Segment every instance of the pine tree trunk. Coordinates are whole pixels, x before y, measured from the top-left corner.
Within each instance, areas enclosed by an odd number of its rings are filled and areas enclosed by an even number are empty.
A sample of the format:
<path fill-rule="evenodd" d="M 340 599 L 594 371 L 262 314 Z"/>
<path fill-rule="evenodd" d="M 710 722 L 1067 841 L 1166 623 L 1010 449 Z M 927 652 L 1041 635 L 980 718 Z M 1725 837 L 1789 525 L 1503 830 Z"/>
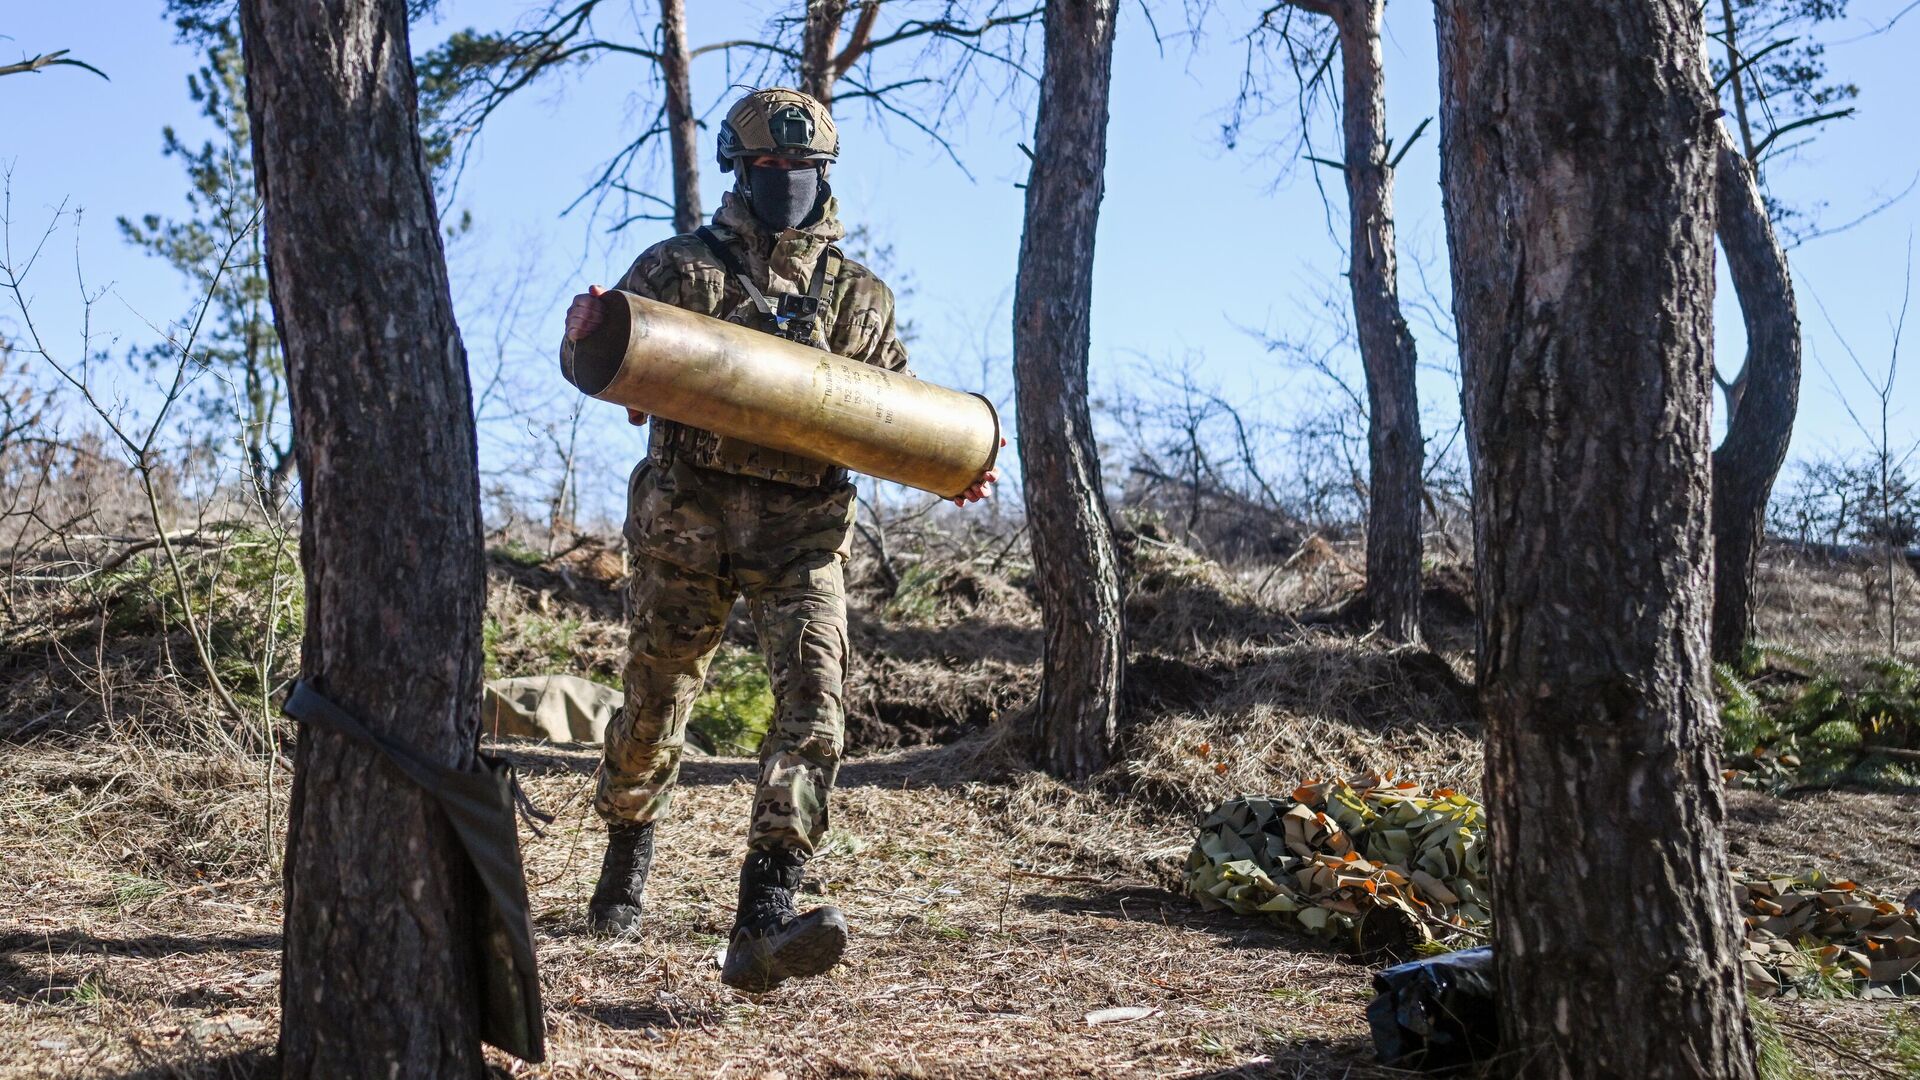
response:
<path fill-rule="evenodd" d="M 1345 173 L 1350 213 L 1350 286 L 1369 399 L 1369 511 L 1366 534 L 1367 592 L 1373 618 L 1391 641 L 1418 642 L 1421 592 L 1423 443 L 1420 430 L 1416 382 L 1417 350 L 1400 306 L 1397 283 L 1392 171 L 1388 164 L 1380 29 L 1384 0 L 1336 0 L 1300 5 L 1330 15 L 1338 28 L 1343 68 L 1343 114 Z"/>
<path fill-rule="evenodd" d="M 1697 6 L 1682 0 L 1570 6 L 1550 0 L 1439 0 L 1444 183 L 1475 490 L 1480 693 L 1487 724 L 1487 767 L 1503 1052 L 1518 1076 L 1750 1079 L 1756 1066 L 1744 1015 L 1733 900 L 1724 857 L 1724 814 L 1707 644 L 1715 130 Z"/>
<path fill-rule="evenodd" d="M 371 727 L 438 762 L 459 766 L 474 752 L 478 718 L 484 576 L 475 443 L 464 349 L 454 321 L 438 223 L 418 130 L 404 0 L 243 0 L 241 7 L 257 172 L 263 193 L 273 309 L 284 346 L 300 474 L 303 482 L 302 557 L 307 592 L 302 677 Z M 310 725 L 299 736 L 286 862 L 280 1075 L 289 1079 L 473 1078 L 482 1073 L 473 951 L 463 902 L 472 873 L 445 818 L 421 791 L 369 751 Z"/>
<path fill-rule="evenodd" d="M 1718 236 L 1741 307 L 1748 339 L 1745 363 L 1727 391 L 1727 433 L 1713 455 L 1713 510 L 1715 585 L 1712 619 L 1712 653 L 1717 661 L 1736 663 L 1752 632 L 1754 582 L 1770 495 L 1787 451 L 1796 414 L 1801 371 L 1801 337 L 1797 306 L 1785 253 L 1777 240 L 1752 167 L 1723 129 L 1718 137 Z"/>
<path fill-rule="evenodd" d="M 1018 426 L 1026 509 L 1044 620 L 1044 670 L 1038 720 L 1038 764 L 1058 776 L 1085 779 L 1111 760 L 1121 705 L 1125 657 L 1121 576 L 1087 401 L 1090 303 L 1095 237 L 1104 182 L 1115 0 L 1060 0 L 1045 7 L 1045 56 L 1014 303 L 1014 344 Z"/>
<path fill-rule="evenodd" d="M 834 85 L 837 80 L 834 64 L 835 51 L 843 18 L 850 4 L 850 0 L 806 0 L 799 74 L 799 89 L 815 98 L 831 111 Z"/>
<path fill-rule="evenodd" d="M 687 42 L 684 0 L 661 0 L 662 57 L 661 64 L 665 89 L 665 107 L 670 148 L 674 213 L 673 226 L 677 233 L 692 233 L 702 222 L 700 190 L 700 158 L 697 119 L 693 110 L 690 82 L 690 56 Z"/>

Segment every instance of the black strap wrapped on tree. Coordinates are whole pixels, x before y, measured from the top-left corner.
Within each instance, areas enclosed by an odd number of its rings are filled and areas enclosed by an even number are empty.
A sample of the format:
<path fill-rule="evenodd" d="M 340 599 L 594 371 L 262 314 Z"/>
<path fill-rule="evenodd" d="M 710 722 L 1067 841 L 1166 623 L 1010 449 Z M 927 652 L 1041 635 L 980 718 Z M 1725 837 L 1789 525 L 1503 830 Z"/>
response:
<path fill-rule="evenodd" d="M 413 750 L 375 732 L 303 681 L 296 683 L 283 709 L 288 716 L 350 739 L 379 753 L 435 800 L 446 814 L 485 889 L 483 911 L 474 923 L 483 976 L 479 990 L 483 1040 L 532 1064 L 544 1061 L 544 1022 L 531 928 L 530 909 L 515 820 L 515 809 L 548 823 L 553 818 L 534 809 L 520 789 L 510 762 L 477 752 L 475 767 L 463 771 L 421 759 Z"/>

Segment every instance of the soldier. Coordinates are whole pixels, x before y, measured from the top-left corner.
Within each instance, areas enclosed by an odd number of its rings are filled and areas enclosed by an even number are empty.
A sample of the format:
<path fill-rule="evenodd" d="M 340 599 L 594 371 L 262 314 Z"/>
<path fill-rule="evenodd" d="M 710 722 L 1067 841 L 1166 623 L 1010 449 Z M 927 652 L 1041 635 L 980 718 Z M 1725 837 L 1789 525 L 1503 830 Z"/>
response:
<path fill-rule="evenodd" d="M 768 666 L 777 709 L 763 746 L 736 917 L 721 977 L 729 986 L 762 993 L 787 978 L 817 975 L 837 964 L 847 939 L 846 920 L 834 906 L 798 913 L 794 897 L 806 861 L 828 829 L 828 802 L 843 744 L 843 676 L 847 645 L 843 573 L 854 515 L 855 489 L 845 468 L 655 418 L 647 457 L 631 475 L 626 536 L 633 563 L 629 587 L 630 644 L 623 711 L 607 731 L 595 808 L 609 825 L 608 847 L 589 911 L 590 928 L 601 935 L 631 932 L 638 922 L 652 855 L 654 824 L 668 809 L 692 708 L 736 595 L 744 595 Z M 729 111 L 718 135 L 718 165 L 737 178 L 709 226 L 660 242 L 642 253 L 616 287 L 903 373 L 908 354 L 897 336 L 893 295 L 885 284 L 834 246 L 845 235 L 826 176 L 839 151 L 836 128 L 824 105 L 793 89 L 749 93 Z M 567 338 L 580 341 L 602 323 L 601 287 L 591 285 L 567 310 Z M 987 498 L 997 475 L 988 470 L 956 504 Z M 629 409 L 630 422 L 646 423 L 647 416 Z"/>

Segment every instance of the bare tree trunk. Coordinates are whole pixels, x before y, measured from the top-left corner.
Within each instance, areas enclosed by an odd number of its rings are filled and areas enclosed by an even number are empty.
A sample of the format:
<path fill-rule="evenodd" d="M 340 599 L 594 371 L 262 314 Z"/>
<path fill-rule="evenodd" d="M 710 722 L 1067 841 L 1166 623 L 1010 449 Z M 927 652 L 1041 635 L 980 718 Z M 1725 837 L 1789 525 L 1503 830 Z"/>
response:
<path fill-rule="evenodd" d="M 1731 88 L 1735 104 L 1735 119 L 1741 140 L 1741 154 L 1750 162 L 1756 162 L 1758 155 L 1748 117 L 1745 89 L 1746 72 L 1742 70 L 1744 60 L 1738 42 L 1738 25 L 1732 0 L 1720 0 L 1724 26 L 1723 35 L 1727 54 Z"/>
<path fill-rule="evenodd" d="M 1385 133 L 1384 78 L 1380 33 L 1384 0 L 1292 0 L 1297 7 L 1330 17 L 1338 29 L 1343 67 L 1344 170 L 1350 210 L 1350 286 L 1369 399 L 1369 510 L 1366 539 L 1368 597 L 1373 616 L 1389 639 L 1404 642 L 1420 641 L 1422 482 L 1424 447 L 1420 431 L 1416 382 L 1417 352 L 1398 298 L 1392 178 Z"/>
<path fill-rule="evenodd" d="M 1733 899 L 1725 864 L 1717 718 L 1711 698 L 1707 641 L 1715 111 L 1704 70 L 1699 8 L 1686 0 L 1568 6 L 1551 0 L 1439 0 L 1444 186 L 1475 488 L 1480 692 L 1488 729 L 1487 767 L 1503 1052 L 1517 1076 L 1751 1079 L 1755 1054 L 1744 1016 Z"/>
<path fill-rule="evenodd" d="M 269 508 L 278 508 L 284 503 L 290 488 L 296 479 L 297 457 L 292 446 L 279 454 L 272 466 L 266 489 Z"/>
<path fill-rule="evenodd" d="M 1014 302 L 1014 345 L 1018 424 L 1026 506 L 1044 623 L 1044 670 L 1038 721 L 1038 763 L 1058 776 L 1084 779 L 1109 764 L 1118 727 L 1126 655 L 1119 567 L 1087 401 L 1090 302 L 1096 229 L 1103 189 L 1116 0 L 1057 0 L 1045 7 L 1045 60 Z"/>
<path fill-rule="evenodd" d="M 693 232 L 702 223 L 702 214 L 699 179 L 700 158 L 697 121 L 694 114 L 690 84 L 690 57 L 686 34 L 684 0 L 661 0 L 662 53 L 661 58 L 672 171 L 674 228 L 677 233 Z"/>
<path fill-rule="evenodd" d="M 845 46 L 836 49 L 842 22 L 847 12 L 856 6 L 853 0 L 805 0 L 806 6 L 799 74 L 800 88 L 831 109 L 836 83 L 869 49 L 880 8 L 886 0 L 863 0 L 858 5 L 860 12 Z"/>
<path fill-rule="evenodd" d="M 836 45 L 842 20 L 850 5 L 850 0 L 805 0 L 805 12 L 799 75 L 799 89 L 815 98 L 831 109 L 834 84 L 837 78 L 834 62 Z"/>
<path fill-rule="evenodd" d="M 454 320 L 435 209 L 418 131 L 404 0 L 243 0 L 241 7 L 256 165 L 264 198 L 272 303 L 284 347 L 304 501 L 301 548 L 307 594 L 303 678 L 372 728 L 430 760 L 461 767 L 474 753 L 478 716 L 484 586 L 475 440 L 464 350 Z M 299 737 L 286 860 L 280 1075 L 290 1078 L 470 1078 L 482 1075 L 474 957 L 463 904 L 473 873 L 447 821 L 429 798 L 373 752 L 311 725 Z"/>
<path fill-rule="evenodd" d="M 1788 448 L 1796 413 L 1802 362 L 1800 324 L 1788 264 L 1768 216 L 1753 167 L 1722 128 L 1717 139 L 1718 236 L 1740 304 L 1747 334 L 1747 356 L 1737 378 L 1723 386 L 1727 407 L 1727 434 L 1713 455 L 1714 600 L 1712 614 L 1712 653 L 1717 661 L 1735 663 L 1751 635 L 1754 582 L 1769 498 Z"/>

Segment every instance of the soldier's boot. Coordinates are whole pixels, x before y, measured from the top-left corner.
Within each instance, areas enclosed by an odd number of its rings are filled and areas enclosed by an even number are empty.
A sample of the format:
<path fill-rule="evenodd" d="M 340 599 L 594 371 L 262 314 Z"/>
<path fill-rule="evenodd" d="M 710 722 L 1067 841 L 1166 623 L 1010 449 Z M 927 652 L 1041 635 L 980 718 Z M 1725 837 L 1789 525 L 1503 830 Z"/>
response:
<path fill-rule="evenodd" d="M 637 927 L 642 913 L 642 899 L 653 856 L 654 823 L 613 822 L 609 826 L 607 847 L 598 883 L 589 904 L 589 930 L 599 936 L 615 936 L 633 932 Z"/>
<path fill-rule="evenodd" d="M 820 975 L 839 962 L 849 936 L 845 917 L 836 907 L 824 906 L 802 914 L 797 911 L 794 894 L 800 885 L 806 856 L 800 852 L 780 849 L 749 852 L 741 873 L 739 908 L 720 977 L 727 986 L 754 993 L 765 993 L 787 979 Z"/>

